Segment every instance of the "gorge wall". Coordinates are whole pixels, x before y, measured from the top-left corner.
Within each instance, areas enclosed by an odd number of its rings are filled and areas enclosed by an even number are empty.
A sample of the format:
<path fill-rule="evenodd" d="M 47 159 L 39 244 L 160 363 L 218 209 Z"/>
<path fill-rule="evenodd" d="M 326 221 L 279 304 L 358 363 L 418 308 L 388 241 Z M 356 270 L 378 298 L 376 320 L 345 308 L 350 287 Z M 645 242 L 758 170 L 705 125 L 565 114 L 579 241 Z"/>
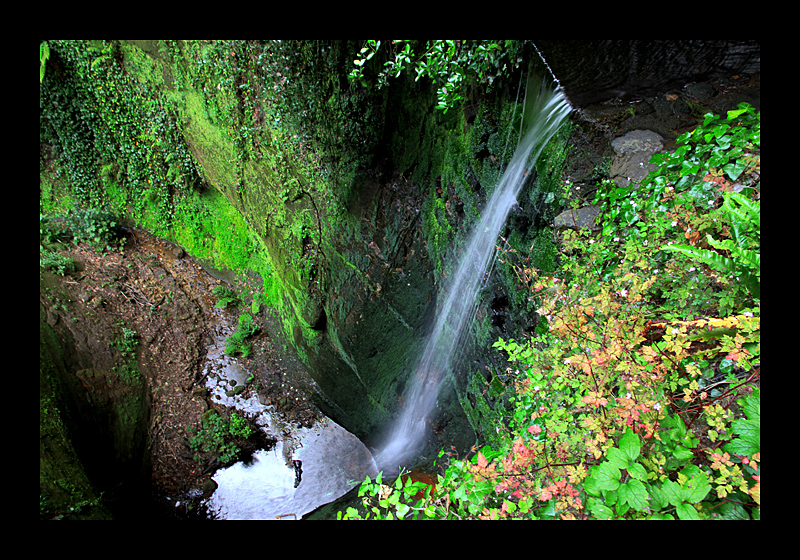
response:
<path fill-rule="evenodd" d="M 491 84 L 469 84 L 462 105 L 445 113 L 436 110 L 433 84 L 404 73 L 380 91 L 347 80 L 361 41 L 297 41 L 264 43 L 247 41 L 50 41 L 50 57 L 40 89 L 40 203 L 50 211 L 65 210 L 71 202 L 103 205 L 133 224 L 175 242 L 191 254 L 232 270 L 252 270 L 264 281 L 260 301 L 276 308 L 288 339 L 314 378 L 313 399 L 323 412 L 370 444 L 398 413 L 406 385 L 436 309 L 436 302 L 466 235 L 515 149 L 526 70 L 539 59 L 532 43 L 518 42 L 507 54 L 507 72 Z M 694 112 L 640 99 L 636 116 L 628 105 L 610 104 L 576 114 L 547 147 L 503 234 L 507 254 L 531 259 L 526 264 L 550 272 L 557 265 L 553 221 L 574 185 L 589 186 L 608 173 L 613 153 L 610 137 L 644 120 L 646 103 L 655 122 L 689 126 Z M 535 314 L 525 294 L 518 292 L 511 262 L 500 264 L 481 299 L 471 341 L 464 378 L 452 380 L 452 391 L 444 392 L 433 427 L 441 439 L 430 446 L 453 445 L 463 452 L 479 438 L 491 440 L 491 426 L 503 418 L 504 364 L 487 350 L 498 337 L 517 338 L 536 329 Z M 569 94 L 571 87 L 582 108 L 634 90 L 628 68 L 610 65 L 596 93 L 572 76 L 593 71 L 575 66 L 553 43 L 542 42 L 542 50 Z M 752 71 L 753 56 L 725 66 L 722 70 Z M 368 71 L 374 75 L 384 62 L 376 57 Z"/>

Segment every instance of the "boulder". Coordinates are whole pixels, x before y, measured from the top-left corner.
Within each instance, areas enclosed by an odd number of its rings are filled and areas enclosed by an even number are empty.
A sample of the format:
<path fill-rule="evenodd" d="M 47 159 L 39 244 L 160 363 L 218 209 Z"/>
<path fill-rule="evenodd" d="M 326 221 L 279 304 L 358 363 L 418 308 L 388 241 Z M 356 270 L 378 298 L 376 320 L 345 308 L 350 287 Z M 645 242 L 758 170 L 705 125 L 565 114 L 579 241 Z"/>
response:
<path fill-rule="evenodd" d="M 600 226 L 596 219 L 600 212 L 600 208 L 596 206 L 590 205 L 575 209 L 565 210 L 555 217 L 554 222 L 554 226 L 557 231 L 565 229 L 584 229 L 599 230 Z"/>
<path fill-rule="evenodd" d="M 615 152 L 610 169 L 610 176 L 617 186 L 624 188 L 630 187 L 636 189 L 649 172 L 658 166 L 649 163 L 653 155 L 662 151 L 664 144 L 664 138 L 654 132 L 647 130 L 634 130 L 613 140 L 611 144 Z"/>

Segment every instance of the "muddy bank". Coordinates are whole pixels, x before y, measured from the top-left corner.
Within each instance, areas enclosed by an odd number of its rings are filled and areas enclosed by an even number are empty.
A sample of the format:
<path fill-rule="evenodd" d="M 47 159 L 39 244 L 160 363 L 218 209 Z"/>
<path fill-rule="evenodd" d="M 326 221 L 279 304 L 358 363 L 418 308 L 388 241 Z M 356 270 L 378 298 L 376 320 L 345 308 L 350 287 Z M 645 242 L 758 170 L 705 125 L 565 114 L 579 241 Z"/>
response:
<path fill-rule="evenodd" d="M 82 511 L 124 517 L 138 509 L 131 506 L 130 496 L 148 496 L 139 506 L 168 505 L 208 484 L 209 476 L 225 462 L 189 442 L 202 426 L 202 415 L 214 410 L 222 419 L 231 416 L 227 407 L 209 394 L 205 378 L 216 373 L 208 358 L 211 346 L 233 333 L 241 307 L 250 308 L 254 280 L 243 277 L 226 286 L 240 295 L 241 305 L 217 310 L 211 290 L 222 283 L 176 247 L 141 231 L 128 231 L 124 251 L 99 255 L 86 246 L 63 248 L 59 253 L 75 261 L 76 271 L 67 276 L 40 273 L 40 399 L 44 404 L 40 418 L 40 511 L 52 517 L 76 515 L 69 509 L 80 503 Z M 320 416 L 305 398 L 308 390 L 303 370 L 275 337 L 267 309 L 253 315 L 259 330 L 249 340 L 253 350 L 250 358 L 236 358 L 250 372 L 237 393 L 270 405 L 287 426 L 310 426 Z M 257 429 L 254 435 L 230 442 L 241 449 L 237 458 L 273 446 L 274 440 Z M 76 486 L 68 480 L 85 471 L 84 481 Z M 75 451 L 66 461 L 63 447 Z M 76 465 L 76 472 L 68 472 L 67 465 Z M 82 490 L 65 491 L 71 485 Z"/>

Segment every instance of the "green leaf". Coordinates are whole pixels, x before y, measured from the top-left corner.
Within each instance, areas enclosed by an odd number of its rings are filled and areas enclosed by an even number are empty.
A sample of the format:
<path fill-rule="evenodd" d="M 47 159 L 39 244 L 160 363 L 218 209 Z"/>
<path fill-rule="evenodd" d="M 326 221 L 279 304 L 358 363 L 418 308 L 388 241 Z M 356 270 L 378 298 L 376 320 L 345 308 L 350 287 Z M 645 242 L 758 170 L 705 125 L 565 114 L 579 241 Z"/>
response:
<path fill-rule="evenodd" d="M 741 108 L 743 109 L 732 110 L 727 112 L 727 120 L 732 120 L 738 117 L 742 114 L 747 112 L 749 108 Z"/>
<path fill-rule="evenodd" d="M 665 514 L 658 513 L 656 514 L 650 515 L 648 519 L 653 520 L 674 520 L 673 516 L 669 514 Z"/>
<path fill-rule="evenodd" d="M 719 116 L 712 113 L 706 113 L 704 116 L 704 120 L 703 125 L 704 127 L 714 120 L 719 119 Z"/>
<path fill-rule="evenodd" d="M 396 505 L 396 513 L 398 518 L 401 519 L 407 514 L 410 509 L 411 508 L 407 505 L 403 503 L 400 503 Z"/>
<path fill-rule="evenodd" d="M 584 489 L 589 495 L 594 496 L 601 496 L 601 490 L 598 486 L 598 482 L 596 478 L 590 476 L 585 479 L 584 484 Z"/>
<path fill-rule="evenodd" d="M 680 520 L 700 520 L 700 517 L 696 509 L 691 505 L 682 503 L 676 507 L 676 512 Z"/>
<path fill-rule="evenodd" d="M 756 440 L 760 442 L 760 420 L 741 419 L 733 422 L 733 433 L 745 437 L 755 438 Z"/>
<path fill-rule="evenodd" d="M 699 163 L 684 160 L 681 164 L 682 168 L 680 174 L 682 176 L 690 175 L 694 175 L 698 173 L 699 169 Z"/>
<path fill-rule="evenodd" d="M 592 468 L 592 477 L 596 479 L 596 486 L 601 490 L 615 491 L 619 486 L 619 481 L 621 477 L 620 469 L 608 462 L 604 462 L 599 466 Z"/>
<path fill-rule="evenodd" d="M 632 479 L 625 484 L 620 486 L 618 493 L 621 501 L 628 504 L 634 509 L 638 511 L 647 511 L 647 501 L 648 493 L 643 483 L 638 480 Z"/>
<path fill-rule="evenodd" d="M 636 460 L 639 455 L 641 448 L 641 443 L 639 438 L 629 426 L 620 440 L 619 445 L 620 450 L 624 453 L 631 462 Z"/>
<path fill-rule="evenodd" d="M 755 390 L 753 395 L 741 399 L 737 399 L 737 404 L 743 407 L 743 412 L 748 420 L 759 421 L 760 423 L 760 390 Z"/>
<path fill-rule="evenodd" d="M 682 445 L 676 445 L 676 446 L 673 452 L 673 456 L 679 461 L 683 462 L 688 460 L 694 457 L 692 450 L 688 449 Z"/>
<path fill-rule="evenodd" d="M 744 170 L 746 166 L 744 162 L 740 160 L 734 162 L 723 166 L 722 168 L 725 172 L 730 178 L 730 179 L 735 181 L 741 174 Z"/>
<path fill-rule="evenodd" d="M 744 420 L 735 421 L 732 428 L 733 433 L 740 436 L 723 446 L 723 449 L 729 453 L 740 455 L 752 456 L 754 454 L 760 452 L 760 422 Z"/>
<path fill-rule="evenodd" d="M 543 517 L 555 517 L 558 512 L 556 506 L 556 499 L 550 499 L 543 507 L 543 508 L 539 510 L 539 514 Z"/>
<path fill-rule="evenodd" d="M 691 503 L 697 503 L 705 499 L 711 488 L 707 477 L 705 473 L 700 472 L 688 480 L 682 488 L 682 495 L 684 500 Z"/>
<path fill-rule="evenodd" d="M 650 504 L 653 509 L 657 511 L 665 508 L 669 505 L 669 501 L 665 493 L 661 487 L 657 485 L 653 484 L 652 485 L 648 485 L 650 498 Z"/>
<path fill-rule="evenodd" d="M 680 505 L 683 501 L 681 487 L 675 482 L 666 479 L 661 486 L 661 490 L 665 499 L 674 506 Z"/>
<path fill-rule="evenodd" d="M 528 498 L 521 499 L 518 504 L 519 509 L 521 513 L 528 513 L 530 510 L 532 504 L 532 500 L 530 497 L 526 497 Z"/>
<path fill-rule="evenodd" d="M 633 478 L 638 480 L 645 481 L 647 478 L 647 473 L 643 465 L 637 462 L 630 465 L 627 469 L 628 474 Z"/>
<path fill-rule="evenodd" d="M 723 256 L 715 252 L 684 245 L 673 245 L 663 247 L 664 250 L 680 252 L 684 253 L 702 262 L 723 273 L 730 273 L 735 271 L 736 267 L 734 261 Z"/>
<path fill-rule="evenodd" d="M 608 462 L 614 466 L 620 469 L 627 469 L 629 464 L 628 459 L 626 455 L 621 449 L 615 448 L 610 448 L 607 453 Z"/>
<path fill-rule="evenodd" d="M 750 517 L 744 507 L 739 504 L 736 504 L 732 502 L 725 502 L 719 507 L 714 509 L 714 513 L 719 519 L 728 520 L 750 520 Z"/>
<path fill-rule="evenodd" d="M 608 507 L 598 500 L 590 498 L 587 505 L 592 514 L 598 519 L 605 520 L 611 519 L 613 515 L 613 511 Z"/>

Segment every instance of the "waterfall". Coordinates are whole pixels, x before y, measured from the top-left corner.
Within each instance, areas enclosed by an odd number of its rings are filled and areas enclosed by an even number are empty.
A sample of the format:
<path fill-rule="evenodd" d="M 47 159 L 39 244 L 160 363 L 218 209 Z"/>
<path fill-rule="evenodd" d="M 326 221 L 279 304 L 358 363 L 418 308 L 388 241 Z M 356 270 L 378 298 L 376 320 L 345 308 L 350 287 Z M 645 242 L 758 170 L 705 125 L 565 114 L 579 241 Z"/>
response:
<path fill-rule="evenodd" d="M 536 161 L 547 143 L 560 127 L 572 109 L 560 87 L 552 86 L 530 73 L 526 89 L 522 127 L 524 131 L 511 160 L 468 240 L 466 247 L 453 274 L 425 349 L 404 397 L 404 407 L 394 424 L 383 447 L 376 456 L 377 467 L 385 470 L 393 469 L 414 457 L 425 437 L 427 419 L 435 407 L 438 391 L 454 361 L 460 353 L 465 333 L 474 317 L 477 296 L 484 278 L 491 270 L 495 254 L 495 244 L 508 215 L 528 174 L 532 172 Z"/>

